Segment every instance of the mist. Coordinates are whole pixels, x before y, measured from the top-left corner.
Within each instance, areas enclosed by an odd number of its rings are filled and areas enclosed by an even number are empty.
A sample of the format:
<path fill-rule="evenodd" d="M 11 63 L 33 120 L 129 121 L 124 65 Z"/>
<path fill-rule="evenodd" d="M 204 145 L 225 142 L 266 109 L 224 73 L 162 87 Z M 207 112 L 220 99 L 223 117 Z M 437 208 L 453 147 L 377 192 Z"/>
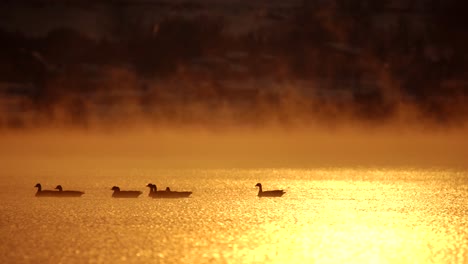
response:
<path fill-rule="evenodd" d="M 159 167 L 299 167 L 332 166 L 466 166 L 467 101 L 467 95 L 466 16 L 460 12 L 466 5 L 461 1 L 447 1 L 442 4 L 425 1 L 404 4 L 397 1 L 366 2 L 353 5 L 345 1 L 335 1 L 332 5 L 318 1 L 296 1 L 286 4 L 275 2 L 269 4 L 208 1 L 167 3 L 162 1 L 99 3 L 71 2 L 67 5 L 56 1 L 5 2 L 0 27 L 0 141 L 4 167 L 27 163 L 33 168 Z M 64 14 L 49 20 L 50 13 Z M 16 17 L 28 18 L 19 22 Z"/>
<path fill-rule="evenodd" d="M 349 128 L 331 129 L 317 128 L 287 129 L 275 127 L 261 128 L 239 128 L 216 130 L 209 130 L 197 128 L 163 128 L 136 127 L 126 130 L 105 130 L 49 129 L 10 133 L 2 133 L 0 155 L 2 159 L 2 170 L 18 173 L 35 171 L 37 173 L 95 173 L 101 171 L 125 171 L 132 170 L 210 168 L 312 168 L 335 167 L 394 167 L 465 168 L 468 143 L 466 139 L 466 130 L 430 131 L 401 129 Z"/>

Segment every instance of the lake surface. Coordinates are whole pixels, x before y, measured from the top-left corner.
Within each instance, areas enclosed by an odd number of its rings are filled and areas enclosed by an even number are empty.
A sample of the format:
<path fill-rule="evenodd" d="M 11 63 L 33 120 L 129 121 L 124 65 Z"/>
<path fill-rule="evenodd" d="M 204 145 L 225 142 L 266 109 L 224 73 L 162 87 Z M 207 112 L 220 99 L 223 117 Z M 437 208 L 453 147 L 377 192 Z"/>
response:
<path fill-rule="evenodd" d="M 319 169 L 191 170 L 156 170 L 98 171 L 94 173 L 31 173 L 26 175 L 4 172 L 0 173 L 0 233 L 2 240 L 0 244 L 0 263 L 261 263 L 468 263 L 468 170 L 426 169 L 326 168 Z M 86 191 L 82 198 L 36 198 L 34 185 L 39 181 L 46 190 L 61 184 L 63 188 Z M 150 181 L 162 189 L 169 185 L 172 190 L 193 190 L 192 197 L 187 199 L 150 199 L 146 186 Z M 110 187 L 145 191 L 138 199 L 112 199 Z M 253 186 L 260 181 L 265 189 L 284 189 L 286 193 L 282 198 L 257 198 L 257 189 Z"/>

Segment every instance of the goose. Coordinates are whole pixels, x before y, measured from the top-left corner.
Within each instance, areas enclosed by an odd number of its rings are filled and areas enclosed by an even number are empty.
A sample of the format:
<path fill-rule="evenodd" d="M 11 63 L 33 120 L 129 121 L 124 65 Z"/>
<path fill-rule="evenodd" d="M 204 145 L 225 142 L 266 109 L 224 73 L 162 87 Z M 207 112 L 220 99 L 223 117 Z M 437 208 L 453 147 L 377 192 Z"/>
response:
<path fill-rule="evenodd" d="M 262 188 L 262 184 L 260 183 L 258 183 L 254 186 L 259 188 L 258 196 L 261 197 L 281 197 L 285 192 L 282 190 L 277 190 L 263 191 Z"/>
<path fill-rule="evenodd" d="M 58 191 L 58 196 L 65 197 L 82 197 L 80 196 L 84 194 L 84 192 L 78 191 L 70 191 L 72 190 L 63 191 L 63 189 L 61 185 L 57 185 L 55 189 L 59 190 Z"/>
<path fill-rule="evenodd" d="M 150 188 L 149 196 L 148 194 L 149 197 L 157 196 L 158 194 L 162 195 L 167 191 L 157 191 L 156 187 L 157 186 L 151 183 L 150 183 L 145 186 Z M 167 188 L 169 188 L 168 186 Z"/>
<path fill-rule="evenodd" d="M 59 196 L 58 193 L 58 191 L 50 190 L 42 190 L 42 187 L 40 183 L 38 183 L 33 187 L 38 188 L 36 193 L 35 196 L 38 197 L 55 197 Z"/>
<path fill-rule="evenodd" d="M 157 191 L 157 187 L 155 184 L 151 184 L 152 194 L 149 195 L 153 198 L 184 198 L 188 197 L 193 193 L 189 191 L 181 191 L 183 192 L 175 191 L 171 191 L 169 187 L 165 187 L 167 188 L 163 191 Z M 150 185 L 149 183 L 147 186 Z"/>
<path fill-rule="evenodd" d="M 114 186 L 110 189 L 114 191 L 112 195 L 113 198 L 136 198 L 143 193 L 140 191 L 121 191 L 119 187 L 115 186 Z"/>

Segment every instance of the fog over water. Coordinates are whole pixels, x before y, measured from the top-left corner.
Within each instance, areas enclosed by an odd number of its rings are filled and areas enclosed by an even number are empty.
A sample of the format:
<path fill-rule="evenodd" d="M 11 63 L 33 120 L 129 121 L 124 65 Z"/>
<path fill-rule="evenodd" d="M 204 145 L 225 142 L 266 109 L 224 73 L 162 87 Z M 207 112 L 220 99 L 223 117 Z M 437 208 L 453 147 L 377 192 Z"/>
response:
<path fill-rule="evenodd" d="M 3 134 L 0 141 L 3 147 L 0 154 L 5 162 L 1 166 L 16 170 L 29 169 L 33 166 L 41 167 L 45 164 L 56 167 L 73 167 L 86 168 L 85 163 L 90 166 L 119 167 L 150 167 L 181 168 L 194 167 L 198 168 L 253 167 L 259 168 L 268 167 L 311 167 L 334 166 L 379 166 L 466 167 L 467 142 L 465 130 L 444 130 L 436 131 L 418 130 L 362 128 L 358 129 L 291 129 L 277 128 L 261 129 L 247 128 L 207 130 L 198 128 L 182 127 L 171 129 L 140 127 L 120 132 L 114 129 L 110 130 L 45 129 L 26 132 L 18 131 Z M 28 163 L 27 167 L 20 166 L 23 163 Z"/>
<path fill-rule="evenodd" d="M 468 217 L 468 52 L 466 2 L 458 0 L 436 1 L 237 1 L 200 0 L 186 1 L 141 0 L 95 1 L 18 0 L 0 2 L 0 237 L 0 263 L 400 263 L 468 263 Z M 60 184 L 64 190 L 85 191 L 81 198 L 35 197 L 37 182 L 48 191 Z M 157 184 L 158 190 L 191 191 L 190 199 L 151 199 L 147 183 Z M 137 199 L 112 198 L 111 187 L 145 192 Z M 262 183 L 264 190 L 284 189 L 285 195 L 274 198 L 257 197 L 256 183 Z"/>
<path fill-rule="evenodd" d="M 0 128 L 21 128 L 57 126 L 92 127 L 96 125 L 114 126 L 147 123 L 152 126 L 194 125 L 211 126 L 239 125 L 260 126 L 272 123 L 279 126 L 333 126 L 348 122 L 375 125 L 397 122 L 398 126 L 447 127 L 465 126 L 468 109 L 465 102 L 468 94 L 466 75 L 468 67 L 466 52 L 466 2 L 455 0 L 439 2 L 362 1 L 357 5 L 347 1 L 324 2 L 320 1 L 265 2 L 217 1 L 119 1 L 110 3 L 82 1 L 25 1 L 2 2 L 2 18 L 0 25 Z"/>

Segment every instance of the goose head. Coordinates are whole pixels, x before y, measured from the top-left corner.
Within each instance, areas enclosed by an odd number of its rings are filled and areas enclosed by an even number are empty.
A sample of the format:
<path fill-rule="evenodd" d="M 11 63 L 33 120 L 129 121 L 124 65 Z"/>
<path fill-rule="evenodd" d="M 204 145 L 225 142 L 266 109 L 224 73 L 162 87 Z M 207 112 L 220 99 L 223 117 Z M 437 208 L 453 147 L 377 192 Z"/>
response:
<path fill-rule="evenodd" d="M 39 188 L 41 188 L 41 184 L 37 183 L 34 187 Z"/>
<path fill-rule="evenodd" d="M 63 189 L 61 185 L 58 185 L 54 188 L 60 191 L 64 190 Z"/>
<path fill-rule="evenodd" d="M 258 183 L 254 186 L 256 187 L 260 187 L 261 189 L 262 185 L 261 183 Z"/>
<path fill-rule="evenodd" d="M 149 182 L 146 186 L 146 187 L 153 188 L 154 184 L 150 183 Z"/>
<path fill-rule="evenodd" d="M 113 186 L 111 189 L 111 190 L 116 191 L 120 191 L 120 188 L 116 186 Z"/>

